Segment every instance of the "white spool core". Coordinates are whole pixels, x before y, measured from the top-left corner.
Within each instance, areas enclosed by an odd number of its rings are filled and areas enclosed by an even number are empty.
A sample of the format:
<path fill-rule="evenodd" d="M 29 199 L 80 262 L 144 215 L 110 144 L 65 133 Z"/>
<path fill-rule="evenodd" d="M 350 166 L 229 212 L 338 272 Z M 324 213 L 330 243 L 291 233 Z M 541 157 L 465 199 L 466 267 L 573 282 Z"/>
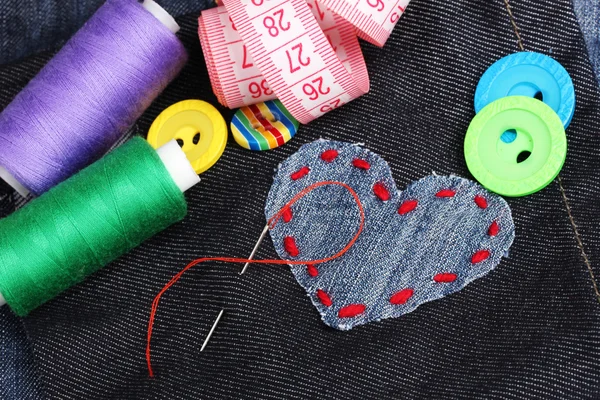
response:
<path fill-rule="evenodd" d="M 6 304 L 6 302 L 4 298 L 0 292 L 0 306 L 2 306 Z"/>
<path fill-rule="evenodd" d="M 162 7 L 152 0 L 144 0 L 142 6 L 153 15 L 164 25 L 172 32 L 175 34 L 181 29 L 173 17 L 167 12 Z"/>
<path fill-rule="evenodd" d="M 4 180 L 8 184 L 16 190 L 21 196 L 26 197 L 28 196 L 29 192 L 17 179 L 13 177 L 13 175 L 0 165 L 0 179 Z"/>
<path fill-rule="evenodd" d="M 182 149 L 176 141 L 177 140 L 172 140 L 156 150 L 163 163 L 176 184 L 182 192 L 184 192 L 198 183 L 200 179 L 191 165 Z"/>

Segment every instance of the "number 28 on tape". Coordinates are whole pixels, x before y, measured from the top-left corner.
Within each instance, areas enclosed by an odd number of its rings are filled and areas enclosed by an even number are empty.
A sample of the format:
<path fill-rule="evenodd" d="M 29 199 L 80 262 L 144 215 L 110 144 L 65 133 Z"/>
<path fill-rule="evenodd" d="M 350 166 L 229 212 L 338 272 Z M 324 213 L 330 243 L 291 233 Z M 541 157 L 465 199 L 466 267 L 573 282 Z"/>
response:
<path fill-rule="evenodd" d="M 204 11 L 199 20 L 199 34 L 213 89 L 220 102 L 231 109 L 278 98 L 294 117 L 305 124 L 369 91 L 369 78 L 356 33 L 374 43 L 383 45 L 409 0 L 292 0 L 223 0 L 223 6 Z"/>

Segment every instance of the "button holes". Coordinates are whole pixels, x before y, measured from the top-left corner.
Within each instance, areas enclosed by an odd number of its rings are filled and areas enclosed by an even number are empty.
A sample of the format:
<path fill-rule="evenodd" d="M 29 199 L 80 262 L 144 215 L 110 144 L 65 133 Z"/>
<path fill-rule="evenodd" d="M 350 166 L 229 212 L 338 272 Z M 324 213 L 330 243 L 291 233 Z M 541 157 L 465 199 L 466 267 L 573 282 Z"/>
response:
<path fill-rule="evenodd" d="M 184 141 L 181 139 L 176 139 L 177 142 L 180 147 L 183 147 L 184 145 Z"/>
<path fill-rule="evenodd" d="M 518 156 L 517 157 L 517 163 L 521 163 L 525 161 L 530 157 L 531 153 L 531 152 L 526 150 L 521 152 L 520 152 Z"/>
<path fill-rule="evenodd" d="M 193 144 L 197 145 L 199 143 L 200 139 L 200 134 L 199 132 L 195 134 L 192 140 Z"/>
<path fill-rule="evenodd" d="M 511 143 L 515 141 L 517 136 L 517 131 L 514 129 L 510 129 L 506 131 L 501 135 L 501 141 L 505 143 Z"/>
<path fill-rule="evenodd" d="M 540 101 L 543 101 L 543 93 L 541 91 L 537 91 L 534 96 L 534 98 Z"/>

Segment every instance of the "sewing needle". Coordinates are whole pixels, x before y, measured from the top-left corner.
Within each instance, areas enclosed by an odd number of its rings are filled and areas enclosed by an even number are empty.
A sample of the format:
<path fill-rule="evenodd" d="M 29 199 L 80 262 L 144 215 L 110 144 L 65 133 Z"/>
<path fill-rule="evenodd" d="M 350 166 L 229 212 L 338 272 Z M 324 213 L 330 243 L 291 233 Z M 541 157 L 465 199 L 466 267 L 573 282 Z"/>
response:
<path fill-rule="evenodd" d="M 224 312 L 224 308 L 219 314 L 216 319 L 203 344 L 200 350 L 201 353 L 204 350 L 208 343 L 216 328 L 216 327 L 220 320 Z"/>
<path fill-rule="evenodd" d="M 269 230 L 269 225 L 267 224 L 263 230 L 259 238 L 248 259 L 251 260 L 253 259 L 260 245 L 264 239 L 266 235 Z M 239 274 L 241 275 L 244 274 L 250 263 L 251 262 L 247 262 Z"/>

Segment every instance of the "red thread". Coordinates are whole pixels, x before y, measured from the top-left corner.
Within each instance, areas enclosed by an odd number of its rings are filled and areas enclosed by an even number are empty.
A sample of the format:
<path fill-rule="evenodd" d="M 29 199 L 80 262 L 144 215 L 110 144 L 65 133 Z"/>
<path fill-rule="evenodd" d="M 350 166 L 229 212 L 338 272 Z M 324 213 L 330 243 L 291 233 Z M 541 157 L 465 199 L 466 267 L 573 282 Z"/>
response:
<path fill-rule="evenodd" d="M 369 170 L 370 169 L 370 165 L 367 161 L 359 159 L 354 159 L 353 162 L 354 167 L 365 170 Z"/>
<path fill-rule="evenodd" d="M 299 170 L 291 174 L 291 179 L 295 181 L 307 175 L 310 171 L 310 170 L 306 165 Z"/>
<path fill-rule="evenodd" d="M 457 193 L 453 190 L 449 189 L 443 189 L 436 193 L 436 197 L 441 198 L 447 198 L 452 197 Z"/>
<path fill-rule="evenodd" d="M 294 238 L 290 236 L 286 236 L 283 241 L 283 244 L 286 251 L 289 255 L 293 257 L 297 257 L 300 253 L 298 249 Z"/>
<path fill-rule="evenodd" d="M 330 307 L 333 303 L 330 297 L 326 292 L 321 289 L 318 289 L 316 293 L 317 296 L 323 305 L 327 307 Z"/>
<path fill-rule="evenodd" d="M 361 314 L 366 310 L 366 306 L 362 304 L 351 304 L 340 309 L 338 313 L 338 317 L 341 318 L 349 318 L 357 316 Z"/>
<path fill-rule="evenodd" d="M 449 283 L 454 281 L 457 279 L 457 275 L 452 273 L 440 273 L 436 275 L 433 278 L 435 282 L 440 283 Z"/>
<path fill-rule="evenodd" d="M 286 264 L 293 265 L 320 264 L 325 263 L 340 257 L 348 251 L 356 242 L 364 229 L 365 215 L 364 209 L 358 195 L 351 187 L 344 183 L 332 181 L 325 181 L 316 183 L 302 190 L 279 211 L 267 221 L 270 229 L 274 228 L 281 217 L 286 207 L 290 207 L 313 190 L 319 187 L 329 185 L 336 185 L 345 188 L 350 194 L 356 202 L 360 216 L 360 221 L 358 229 L 355 235 L 342 250 L 332 256 L 326 258 L 315 260 L 274 260 L 252 260 L 240 258 L 224 257 L 207 257 L 197 259 L 191 262 L 171 279 L 159 292 L 155 297 L 152 303 L 148 325 L 146 355 L 147 366 L 150 378 L 154 376 L 151 363 L 151 341 L 154 323 L 155 318 L 162 295 L 172 286 L 179 281 L 185 272 L 199 264 L 209 261 L 215 261 L 237 263 L 246 263 L 284 265 Z"/>
<path fill-rule="evenodd" d="M 481 262 L 489 258 L 490 254 L 490 251 L 486 250 L 480 250 L 473 254 L 471 261 L 474 265 Z"/>
<path fill-rule="evenodd" d="M 413 289 L 407 288 L 409 289 L 404 289 L 394 294 L 389 300 L 391 304 L 400 305 L 404 304 L 411 298 L 414 293 Z"/>
<path fill-rule="evenodd" d="M 324 161 L 329 163 L 335 160 L 339 154 L 337 150 L 332 149 L 324 151 L 321 155 L 321 159 Z"/>
<path fill-rule="evenodd" d="M 487 201 L 484 197 L 480 195 L 476 195 L 474 199 L 474 201 L 478 207 L 479 207 L 482 209 L 486 209 L 488 205 Z"/>
<path fill-rule="evenodd" d="M 307 272 L 310 277 L 314 277 L 313 278 L 318 276 L 318 269 L 312 264 L 308 264 L 307 267 Z"/>
<path fill-rule="evenodd" d="M 291 208 L 287 207 L 288 208 L 285 208 L 283 213 L 282 214 L 282 218 L 285 223 L 287 223 L 291 221 L 293 217 L 293 214 Z"/>
<path fill-rule="evenodd" d="M 374 193 L 380 200 L 385 201 L 389 200 L 390 196 L 389 192 L 383 184 L 384 183 L 377 182 L 373 187 L 373 191 Z"/>
<path fill-rule="evenodd" d="M 488 235 L 493 237 L 497 235 L 499 233 L 500 229 L 498 223 L 495 221 L 493 221 L 488 230 Z"/>
<path fill-rule="evenodd" d="M 418 204 L 418 200 L 405 200 L 401 205 L 398 210 L 399 215 L 404 215 L 412 211 L 416 208 Z"/>

